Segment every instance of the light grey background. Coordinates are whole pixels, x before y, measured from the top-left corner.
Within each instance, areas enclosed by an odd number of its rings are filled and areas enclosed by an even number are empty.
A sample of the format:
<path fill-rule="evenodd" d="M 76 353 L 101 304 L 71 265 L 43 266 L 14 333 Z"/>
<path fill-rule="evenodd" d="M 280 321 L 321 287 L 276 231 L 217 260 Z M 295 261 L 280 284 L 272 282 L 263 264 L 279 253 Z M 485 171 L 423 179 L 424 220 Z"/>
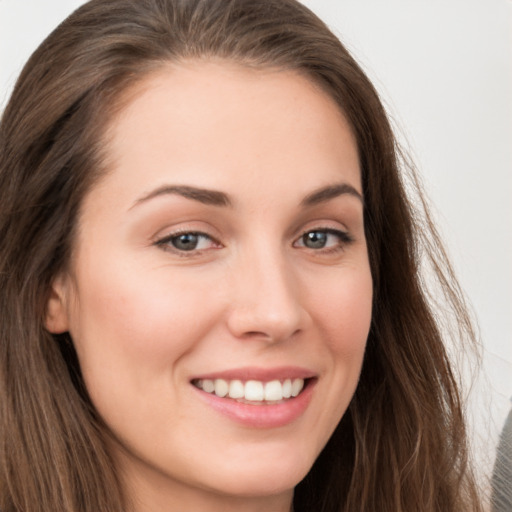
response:
<path fill-rule="evenodd" d="M 479 425 L 479 435 L 492 444 L 508 410 L 512 393 L 512 55 L 512 0 L 304 0 L 340 37 L 362 64 L 380 91 L 404 142 L 408 144 L 419 167 L 461 282 L 478 317 L 485 351 L 484 368 L 489 384 L 489 388 L 477 388 L 480 414 L 491 419 L 485 426 Z M 69 13 L 84 2 L 77 0 L 0 0 L 0 110 L 5 103 L 18 73 L 29 55 L 49 32 Z"/>

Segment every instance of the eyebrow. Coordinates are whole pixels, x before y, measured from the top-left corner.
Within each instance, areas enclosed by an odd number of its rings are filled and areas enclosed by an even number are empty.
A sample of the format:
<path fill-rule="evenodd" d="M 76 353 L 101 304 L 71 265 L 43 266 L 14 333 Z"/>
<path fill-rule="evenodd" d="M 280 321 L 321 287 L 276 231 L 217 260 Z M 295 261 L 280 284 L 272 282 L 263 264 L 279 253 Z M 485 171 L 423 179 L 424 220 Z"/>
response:
<path fill-rule="evenodd" d="M 208 205 L 229 207 L 233 205 L 227 194 L 218 191 L 195 187 L 182 185 L 165 185 L 152 191 L 140 198 L 136 200 L 132 208 L 142 203 L 159 196 L 168 195 L 177 195 Z"/>
<path fill-rule="evenodd" d="M 301 205 L 307 207 L 316 205 L 330 200 L 343 195 L 350 195 L 357 198 L 362 202 L 364 202 L 362 195 L 351 185 L 347 183 L 338 183 L 323 187 L 309 194 L 301 201 Z"/>
<path fill-rule="evenodd" d="M 144 202 L 160 196 L 171 195 L 177 195 L 208 205 L 223 207 L 232 207 L 233 203 L 226 193 L 219 191 L 196 187 L 183 185 L 164 185 L 148 193 L 135 201 L 130 209 Z M 326 186 L 312 192 L 305 197 L 301 202 L 301 206 L 306 207 L 314 206 L 346 194 L 356 197 L 363 203 L 363 196 L 352 186 L 345 182 Z"/>

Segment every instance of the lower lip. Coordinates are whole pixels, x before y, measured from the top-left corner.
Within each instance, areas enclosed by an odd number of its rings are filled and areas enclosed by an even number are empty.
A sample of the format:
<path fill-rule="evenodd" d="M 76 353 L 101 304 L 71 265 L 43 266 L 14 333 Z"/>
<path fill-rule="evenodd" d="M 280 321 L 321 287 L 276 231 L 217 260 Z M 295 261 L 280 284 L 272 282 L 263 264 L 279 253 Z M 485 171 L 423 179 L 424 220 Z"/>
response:
<path fill-rule="evenodd" d="M 255 405 L 239 402 L 233 399 L 227 398 L 221 398 L 213 394 L 204 392 L 198 388 L 194 387 L 206 403 L 214 409 L 234 421 L 248 427 L 265 429 L 282 427 L 291 423 L 300 417 L 306 410 L 312 397 L 313 389 L 317 379 L 307 381 L 307 385 L 297 397 L 288 399 L 282 403 L 267 405 Z"/>

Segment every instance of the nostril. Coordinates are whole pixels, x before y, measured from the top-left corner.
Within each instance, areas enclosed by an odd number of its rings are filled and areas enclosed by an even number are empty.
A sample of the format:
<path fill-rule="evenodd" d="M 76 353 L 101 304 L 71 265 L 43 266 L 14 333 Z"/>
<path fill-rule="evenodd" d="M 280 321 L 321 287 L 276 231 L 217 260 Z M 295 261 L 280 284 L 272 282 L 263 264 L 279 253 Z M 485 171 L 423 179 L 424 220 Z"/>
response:
<path fill-rule="evenodd" d="M 301 331 L 299 328 L 294 331 L 283 329 L 282 330 L 269 328 L 267 331 L 250 331 L 242 333 L 238 338 L 245 340 L 259 340 L 266 341 L 270 343 L 276 343 L 284 341 L 296 337 Z"/>

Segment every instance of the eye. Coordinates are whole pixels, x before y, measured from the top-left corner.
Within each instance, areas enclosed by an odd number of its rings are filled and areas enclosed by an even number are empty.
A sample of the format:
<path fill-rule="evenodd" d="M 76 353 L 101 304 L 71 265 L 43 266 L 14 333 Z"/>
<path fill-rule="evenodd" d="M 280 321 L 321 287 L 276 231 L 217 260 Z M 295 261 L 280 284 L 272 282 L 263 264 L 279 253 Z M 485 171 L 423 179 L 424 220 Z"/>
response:
<path fill-rule="evenodd" d="M 340 230 L 330 229 L 316 229 L 304 233 L 295 243 L 294 245 L 298 247 L 303 247 L 314 250 L 331 249 L 341 249 L 346 244 L 352 242 L 351 236 L 346 232 Z"/>
<path fill-rule="evenodd" d="M 181 232 L 172 234 L 156 242 L 157 246 L 162 246 L 167 249 L 173 250 L 179 252 L 186 252 L 199 251 L 217 247 L 220 245 L 208 235 L 200 232 Z"/>

